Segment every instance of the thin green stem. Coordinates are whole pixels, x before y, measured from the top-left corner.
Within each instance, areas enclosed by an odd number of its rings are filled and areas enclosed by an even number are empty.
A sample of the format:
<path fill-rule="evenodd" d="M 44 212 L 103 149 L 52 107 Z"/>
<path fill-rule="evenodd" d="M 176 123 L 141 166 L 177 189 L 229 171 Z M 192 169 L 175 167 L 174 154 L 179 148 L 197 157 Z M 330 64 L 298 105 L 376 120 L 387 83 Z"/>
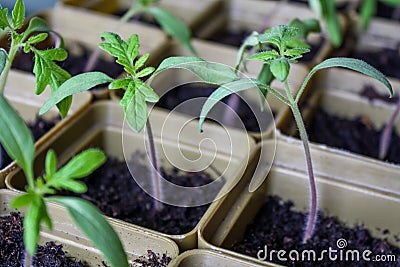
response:
<path fill-rule="evenodd" d="M 309 178 L 310 194 L 310 211 L 307 222 L 306 228 L 303 239 L 303 243 L 306 243 L 312 235 L 314 230 L 317 218 L 317 193 L 315 180 L 312 163 L 311 155 L 308 138 L 304 123 L 299 109 L 297 104 L 294 99 L 290 91 L 287 81 L 285 81 L 285 87 L 288 97 L 288 98 L 291 103 L 291 109 L 295 119 L 297 126 L 299 130 L 301 139 L 303 143 Z"/>
<path fill-rule="evenodd" d="M 6 85 L 8 75 L 12 65 L 12 63 L 18 50 L 18 46 L 15 42 L 14 38 L 12 38 L 11 41 L 10 50 L 9 50 L 7 62 L 3 71 L 2 78 L 0 86 L 0 94 L 4 94 L 4 90 Z"/>

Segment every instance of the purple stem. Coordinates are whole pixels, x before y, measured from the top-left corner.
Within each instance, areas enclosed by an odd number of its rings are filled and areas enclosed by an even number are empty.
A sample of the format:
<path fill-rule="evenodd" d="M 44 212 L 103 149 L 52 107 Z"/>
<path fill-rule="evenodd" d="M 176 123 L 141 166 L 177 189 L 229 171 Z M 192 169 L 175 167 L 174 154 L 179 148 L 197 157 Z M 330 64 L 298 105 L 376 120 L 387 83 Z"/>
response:
<path fill-rule="evenodd" d="M 394 124 L 398 115 L 400 111 L 400 99 L 397 103 L 396 107 L 384 129 L 381 135 L 380 142 L 379 153 L 379 157 L 381 160 L 385 158 L 388 152 L 388 149 L 391 142 L 391 137 L 394 126 Z"/>

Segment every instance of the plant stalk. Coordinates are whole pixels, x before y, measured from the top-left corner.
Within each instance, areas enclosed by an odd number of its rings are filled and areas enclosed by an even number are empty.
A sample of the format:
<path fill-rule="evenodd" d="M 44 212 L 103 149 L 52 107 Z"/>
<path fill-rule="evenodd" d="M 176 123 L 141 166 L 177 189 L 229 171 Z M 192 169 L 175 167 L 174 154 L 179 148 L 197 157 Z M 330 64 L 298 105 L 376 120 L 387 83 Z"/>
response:
<path fill-rule="evenodd" d="M 392 114 L 381 135 L 380 141 L 379 152 L 379 158 L 382 160 L 386 157 L 391 140 L 391 137 L 395 122 L 397 117 L 400 112 L 400 99 L 397 103 L 395 110 Z"/>
<path fill-rule="evenodd" d="M 115 32 L 133 16 L 141 10 L 135 6 L 134 6 L 125 13 L 118 22 L 110 31 Z M 84 69 L 84 72 L 89 72 L 93 70 L 96 65 L 98 59 L 100 55 L 101 50 L 97 47 L 92 53 Z"/>
<path fill-rule="evenodd" d="M 154 191 L 156 198 L 153 198 L 154 202 L 154 207 L 156 211 L 160 211 L 162 209 L 161 196 L 162 192 L 160 178 L 159 174 L 159 170 L 157 154 L 154 138 L 150 121 L 150 118 L 147 119 L 146 128 L 146 135 L 147 141 L 150 160 L 150 161 L 152 165 L 151 169 L 151 173 Z"/>
<path fill-rule="evenodd" d="M 4 91 L 6 84 L 8 75 L 12 65 L 13 61 L 18 50 L 18 48 L 15 43 L 14 38 L 11 38 L 11 43 L 7 61 L 5 67 L 3 71 L 2 76 L 0 87 L 0 94 L 4 95 Z"/>
<path fill-rule="evenodd" d="M 291 109 L 295 119 L 297 127 L 298 127 L 303 145 L 306 161 L 309 178 L 310 194 L 310 210 L 303 239 L 303 243 L 306 243 L 311 237 L 313 233 L 316 224 L 317 216 L 317 193 L 315 180 L 312 163 L 311 155 L 308 138 L 303 119 L 302 119 L 300 111 L 297 104 L 294 99 L 289 89 L 287 81 L 285 81 L 285 86 L 288 98 L 291 104 Z"/>

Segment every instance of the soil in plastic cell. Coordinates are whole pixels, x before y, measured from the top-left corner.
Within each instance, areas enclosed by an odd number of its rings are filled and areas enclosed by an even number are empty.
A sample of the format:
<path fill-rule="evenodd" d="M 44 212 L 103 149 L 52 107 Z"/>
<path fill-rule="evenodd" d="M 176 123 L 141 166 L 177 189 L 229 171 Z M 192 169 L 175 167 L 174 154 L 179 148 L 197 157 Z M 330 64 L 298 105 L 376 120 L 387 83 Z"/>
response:
<path fill-rule="evenodd" d="M 358 51 L 354 51 L 350 57 L 363 60 L 371 65 L 380 71 L 387 76 L 391 77 L 400 78 L 400 42 L 396 49 L 392 49 L 388 48 L 377 51 L 362 50 Z"/>
<path fill-rule="evenodd" d="M 150 250 L 148 250 L 146 255 L 144 255 L 133 261 L 133 263 L 132 267 L 167 267 L 169 263 L 172 259 L 165 254 L 165 253 L 161 255 Z"/>
<path fill-rule="evenodd" d="M 49 120 L 46 120 L 41 117 L 37 117 L 33 122 L 28 123 L 28 125 L 31 131 L 35 141 L 36 141 L 46 133 L 52 128 L 56 125 L 55 124 L 60 120 L 59 116 Z M 0 146 L 1 151 L 0 158 L 1 165 L 0 163 L 0 169 L 4 168 L 5 167 L 12 162 L 12 160 L 1 145 Z"/>
<path fill-rule="evenodd" d="M 359 154 L 374 158 L 378 158 L 379 152 L 379 142 L 382 130 L 376 130 L 367 116 L 361 116 L 353 120 L 337 117 L 326 112 L 320 108 L 316 112 L 313 120 L 310 124 L 308 131 L 310 141 L 327 145 L 333 147 L 347 150 Z M 400 137 L 394 128 L 391 138 L 391 142 L 387 156 L 384 160 L 393 163 L 400 164 Z"/>
<path fill-rule="evenodd" d="M 183 102 L 192 100 L 200 97 L 205 98 L 209 97 L 219 86 L 210 85 L 202 83 L 191 83 L 178 86 L 168 92 L 162 96 L 157 104 L 157 106 L 167 109 L 172 110 L 177 106 Z M 256 132 L 260 132 L 260 128 L 258 124 L 257 120 L 253 112 L 250 107 L 242 98 L 238 97 L 239 103 L 237 108 L 235 111 L 243 123 L 245 127 L 248 131 Z M 200 115 L 201 107 L 203 105 L 199 105 L 198 110 L 192 109 L 190 110 L 195 112 L 191 115 L 198 117 Z M 222 100 L 225 104 L 229 105 L 231 95 Z M 223 121 L 218 122 L 223 124 Z M 259 109 L 259 106 L 255 107 Z M 258 105 L 260 103 L 255 103 Z"/>
<path fill-rule="evenodd" d="M 361 225 L 358 225 L 353 228 L 348 228 L 334 217 L 326 215 L 320 212 L 314 233 L 310 239 L 304 244 L 302 243 L 303 233 L 306 221 L 306 215 L 300 212 L 293 211 L 293 203 L 290 201 L 284 202 L 277 196 L 269 196 L 267 200 L 254 219 L 247 227 L 243 239 L 232 247 L 231 249 L 236 252 L 257 258 L 258 254 L 263 261 L 266 254 L 266 261 L 270 261 L 287 266 L 337 266 L 342 267 L 361 266 L 400 266 L 400 249 L 388 243 L 387 239 L 391 234 L 388 230 L 380 229 L 384 238 L 378 239 L 371 236 L 368 230 Z M 395 255 L 395 261 L 382 262 L 378 265 L 374 265 L 372 261 L 368 262 L 368 258 L 372 259 L 376 255 Z M 322 259 L 317 261 L 309 260 L 306 254 L 305 260 L 301 262 L 302 252 L 310 249 L 316 253 L 316 258 Z M 353 250 L 359 251 L 359 261 L 352 260 L 351 256 L 346 256 L 346 251 Z M 276 252 L 271 254 L 271 250 L 278 251 L 283 249 L 287 253 L 279 259 Z M 289 254 L 296 258 L 295 252 L 290 254 L 291 250 L 299 252 L 299 261 L 295 260 L 290 260 Z M 329 248 L 336 251 L 331 253 L 332 257 L 331 259 L 326 251 L 323 255 L 323 250 L 329 250 Z M 367 255 L 367 258 L 363 258 L 362 253 L 367 250 L 371 250 L 371 254 Z M 336 254 L 336 260 L 331 260 L 335 256 Z M 344 251 L 341 255 L 340 251 Z"/>
<path fill-rule="evenodd" d="M 396 7 L 391 6 L 384 3 L 381 2 L 383 1 L 377 1 L 377 11 L 376 16 L 394 20 L 400 21 L 400 6 Z"/>
<path fill-rule="evenodd" d="M 166 204 L 162 204 L 162 209 L 158 212 L 154 207 L 154 199 L 141 188 L 132 177 L 125 161 L 109 156 L 107 160 L 103 165 L 90 175 L 82 180 L 87 185 L 88 189 L 86 193 L 77 195 L 93 203 L 106 215 L 118 219 L 162 232 L 168 234 L 185 234 L 194 229 L 197 224 L 207 209 L 208 205 L 193 207 L 178 207 Z M 206 172 L 184 172 L 174 169 L 167 171 L 161 169 L 162 177 L 175 184 L 188 187 L 195 187 L 207 184 L 213 181 Z M 144 162 L 148 157 L 140 153 L 135 153 L 130 160 L 130 164 L 134 164 L 145 171 L 150 172 Z M 200 196 L 196 194 L 189 196 L 195 200 Z M 73 194 L 69 192 L 61 192 L 61 194 Z M 221 181 L 218 189 L 225 183 Z M 218 192 L 209 192 L 215 196 Z"/>
<path fill-rule="evenodd" d="M 371 101 L 374 100 L 378 100 L 383 101 L 390 104 L 397 104 L 397 103 L 399 100 L 399 98 L 397 94 L 390 98 L 388 92 L 385 92 L 384 94 L 377 91 L 375 87 L 369 84 L 365 84 L 363 88 L 361 92 L 360 91 L 360 96 L 364 97 Z"/>
<path fill-rule="evenodd" d="M 24 265 L 25 254 L 23 240 L 23 218 L 19 213 L 13 212 L 6 216 L 0 216 L 0 267 L 20 267 Z M 32 259 L 32 266 L 43 267 L 78 267 L 89 266 L 67 255 L 63 250 L 62 246 L 52 242 L 47 242 L 44 246 L 38 245 L 37 252 Z"/>

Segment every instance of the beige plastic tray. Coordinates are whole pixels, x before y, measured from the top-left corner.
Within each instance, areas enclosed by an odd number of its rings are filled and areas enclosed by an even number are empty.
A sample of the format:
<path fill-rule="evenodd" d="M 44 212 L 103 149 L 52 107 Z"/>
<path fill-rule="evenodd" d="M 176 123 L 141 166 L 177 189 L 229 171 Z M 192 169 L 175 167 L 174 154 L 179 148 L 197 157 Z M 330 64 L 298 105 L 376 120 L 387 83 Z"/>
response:
<path fill-rule="evenodd" d="M 226 146 L 226 129 L 207 123 L 204 128 L 204 134 L 199 134 L 197 130 L 197 122 L 193 121 L 187 124 L 183 131 L 178 130 L 187 123 L 187 118 L 176 115 L 167 125 L 163 125 L 167 117 L 166 113 L 156 110 L 150 114 L 161 162 L 166 169 L 170 168 L 170 159 L 177 164 L 183 164 L 182 154 L 189 159 L 196 159 L 201 157 L 207 162 L 211 161 L 214 167 L 221 173 L 226 169 L 224 176 L 226 182 L 220 193 L 230 188 L 241 178 L 248 161 L 251 161 L 255 144 L 251 138 L 242 132 L 234 130 L 228 130 L 232 142 L 231 147 Z M 45 153 L 48 148 L 54 149 L 58 157 L 64 161 L 83 149 L 89 147 L 99 147 L 109 155 L 123 159 L 123 151 L 121 130 L 124 116 L 122 107 L 115 102 L 103 101 L 94 104 L 77 118 L 66 128 L 52 139 L 52 142 L 39 150 L 35 161 L 35 168 L 36 174 L 40 174 L 44 165 Z M 174 239 L 182 250 L 195 248 L 197 243 L 197 226 L 188 233 L 184 233 L 180 235 L 169 235 L 160 233 L 164 236 Z M 17 170 L 9 175 L 6 182 L 8 187 L 17 190 L 24 190 L 25 179 L 21 171 Z M 124 134 L 124 140 L 129 142 L 129 151 L 143 150 L 141 135 L 132 133 Z M 203 162 L 191 161 L 191 163 L 186 163 L 185 168 L 192 170 L 197 169 L 199 164 Z M 219 200 L 216 200 L 209 208 L 200 221 L 205 219 Z M 165 126 L 167 131 L 163 135 L 163 142 L 161 147 L 160 138 L 161 128 Z M 214 179 L 219 176 L 212 170 L 207 170 Z M 198 142 L 206 138 L 213 140 L 215 144 L 209 142 Z M 177 149 L 176 136 L 179 136 L 180 149 Z M 168 160 L 162 151 L 168 154 Z M 215 154 L 215 150 L 214 144 L 218 146 Z M 180 131 L 179 135 L 175 132 L 176 130 Z"/>
<path fill-rule="evenodd" d="M 215 209 L 211 217 L 200 225 L 199 236 L 199 248 L 213 249 L 213 250 L 266 266 L 270 266 L 268 262 L 261 261 L 256 258 L 243 255 L 229 250 L 230 247 L 242 239 L 247 225 L 251 222 L 263 204 L 267 195 L 278 195 L 284 200 L 292 200 L 297 211 L 308 212 L 309 194 L 308 175 L 301 171 L 278 166 L 273 166 L 261 187 L 253 193 L 248 192 L 248 181 L 243 180 L 240 184 L 229 196 L 219 203 L 219 207 Z M 348 226 L 362 223 L 376 237 L 388 238 L 390 243 L 399 246 L 399 241 L 394 237 L 400 233 L 399 222 L 400 218 L 399 214 L 393 211 L 400 207 L 400 199 L 398 195 L 362 186 L 344 182 L 340 179 L 317 175 L 316 179 L 319 199 L 318 208 L 328 214 L 337 217 Z M 290 150 L 281 150 L 281 141 L 277 146 L 277 156 L 281 153 L 294 153 Z M 263 149 L 272 149 L 275 144 L 271 142 L 265 142 Z M 390 236 L 383 235 L 381 230 L 376 229 L 386 229 L 390 230 Z M 353 179 L 359 177 L 359 172 L 353 172 Z M 286 165 L 290 164 L 290 157 L 286 161 Z"/>
<path fill-rule="evenodd" d="M 22 117 L 26 122 L 30 122 L 34 121 L 41 107 L 50 96 L 50 88 L 48 88 L 40 95 L 35 95 L 35 78 L 33 75 L 11 69 L 4 92 L 6 98 Z M 38 148 L 48 141 L 55 133 L 59 131 L 73 119 L 78 114 L 88 107 L 92 99 L 91 94 L 87 92 L 83 92 L 74 96 L 70 111 L 69 112 L 67 117 L 60 122 L 51 130 L 35 143 L 36 147 Z M 14 168 L 15 164 L 12 163 L 1 171 L 0 169 L 0 188 L 5 188 L 4 180 L 4 176 Z M 58 116 L 58 111 L 54 108 L 44 115 L 44 118 L 51 119 Z"/>
<path fill-rule="evenodd" d="M 38 244 L 43 244 L 48 241 L 55 241 L 59 244 L 63 244 L 63 248 L 70 256 L 82 261 L 86 261 L 91 266 L 102 266 L 103 257 L 99 250 L 96 249 L 84 235 L 75 225 L 66 210 L 62 207 L 58 205 L 50 203 L 48 206 L 48 212 L 53 221 L 53 230 L 51 231 L 42 226 L 41 236 Z M 165 253 L 172 258 L 176 258 L 179 252 L 177 246 L 172 240 L 132 227 L 127 227 L 113 220 L 108 220 L 121 239 L 130 262 L 143 255 L 147 254 L 148 249 L 160 254 Z M 13 211 L 9 204 L 12 198 L 19 193 L 3 189 L 0 192 L 0 197 L 1 215 L 5 215 Z"/>
<path fill-rule="evenodd" d="M 168 265 L 171 267 L 204 267 L 208 266 L 229 267 L 257 267 L 262 265 L 260 265 L 232 257 L 232 256 L 220 253 L 210 250 L 198 249 L 187 251 L 181 254 L 174 260 Z"/>

